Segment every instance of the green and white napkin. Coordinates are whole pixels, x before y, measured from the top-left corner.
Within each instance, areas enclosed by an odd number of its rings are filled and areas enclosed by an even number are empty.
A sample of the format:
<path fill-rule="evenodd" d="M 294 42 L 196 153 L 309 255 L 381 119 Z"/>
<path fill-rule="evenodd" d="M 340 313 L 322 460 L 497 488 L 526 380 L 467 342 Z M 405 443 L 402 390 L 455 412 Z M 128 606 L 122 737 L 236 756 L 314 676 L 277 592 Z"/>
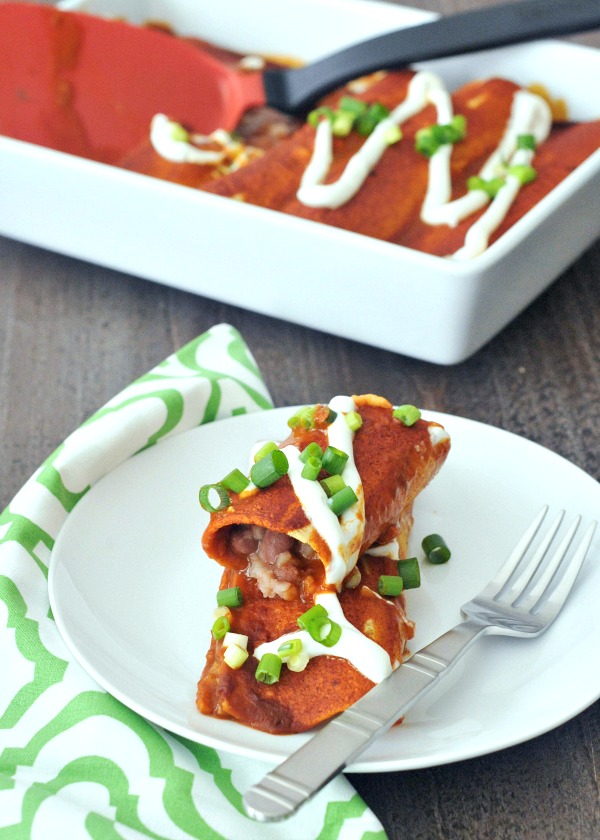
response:
<path fill-rule="evenodd" d="M 63 523 L 89 487 L 128 458 L 170 436 L 230 415 L 272 407 L 270 397 L 253 359 L 239 332 L 221 323 L 190 343 L 120 393 L 64 441 L 23 487 L 0 517 L 0 840 L 74 840 L 91 837 L 96 840 L 183 839 L 220 840 L 285 838 L 289 840 L 384 840 L 383 827 L 343 776 L 335 780 L 297 815 L 282 824 L 258 824 L 244 816 L 242 793 L 271 767 L 198 744 L 169 733 L 143 719 L 100 688 L 75 661 L 61 640 L 49 608 L 47 581 L 51 550 Z"/>

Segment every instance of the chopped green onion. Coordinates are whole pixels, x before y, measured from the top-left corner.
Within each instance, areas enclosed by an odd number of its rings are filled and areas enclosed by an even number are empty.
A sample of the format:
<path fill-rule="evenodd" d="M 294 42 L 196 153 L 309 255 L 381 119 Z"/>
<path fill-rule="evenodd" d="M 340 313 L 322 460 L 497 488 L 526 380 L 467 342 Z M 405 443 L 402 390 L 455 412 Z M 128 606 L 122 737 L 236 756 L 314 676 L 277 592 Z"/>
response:
<path fill-rule="evenodd" d="M 309 655 L 306 651 L 302 650 L 301 652 L 291 657 L 287 661 L 287 665 L 288 669 L 294 672 L 299 672 L 303 671 L 306 667 L 310 659 Z"/>
<path fill-rule="evenodd" d="M 392 125 L 385 131 L 384 135 L 384 139 L 387 145 L 393 145 L 401 140 L 403 135 L 401 130 L 398 125 Z"/>
<path fill-rule="evenodd" d="M 319 631 L 319 638 L 315 640 L 326 646 L 331 648 L 338 642 L 341 636 L 342 630 L 341 626 L 337 622 L 328 619 L 326 623 L 322 625 Z"/>
<path fill-rule="evenodd" d="M 437 152 L 442 145 L 453 144 L 463 139 L 466 135 L 466 120 L 464 116 L 460 115 L 455 115 L 450 123 L 446 124 L 436 124 L 425 127 L 417 131 L 415 135 L 415 147 L 417 151 L 427 157 L 430 157 Z"/>
<path fill-rule="evenodd" d="M 412 405 L 401 405 L 393 411 L 393 417 L 401 421 L 406 426 L 412 426 L 420 419 L 421 413 L 419 409 Z"/>
<path fill-rule="evenodd" d="M 363 136 L 367 136 L 371 134 L 377 125 L 389 116 L 390 110 L 380 103 L 373 103 L 364 114 L 360 115 L 356 122 L 356 131 Z"/>
<path fill-rule="evenodd" d="M 243 602 L 243 598 L 240 586 L 236 586 L 220 590 L 217 593 L 217 602 L 218 606 L 233 607 L 239 607 Z"/>
<path fill-rule="evenodd" d="M 438 534 L 432 534 L 425 537 L 422 541 L 422 547 L 429 561 L 434 564 L 442 564 L 447 562 L 451 556 L 450 550 L 442 537 Z"/>
<path fill-rule="evenodd" d="M 341 110 L 352 113 L 356 116 L 358 116 L 366 112 L 368 107 L 366 102 L 353 97 L 345 96 L 339 100 L 339 106 Z"/>
<path fill-rule="evenodd" d="M 390 596 L 392 597 L 400 595 L 403 589 L 403 580 L 401 577 L 392 575 L 380 575 L 378 583 L 378 591 L 381 596 Z"/>
<path fill-rule="evenodd" d="M 211 630 L 213 637 L 217 640 L 223 639 L 230 629 L 230 622 L 227 616 L 222 615 L 218 617 L 214 622 Z"/>
<path fill-rule="evenodd" d="M 349 135 L 354 125 L 355 117 L 352 113 L 341 110 L 334 113 L 332 124 L 332 132 L 334 136 L 341 137 L 345 137 Z"/>
<path fill-rule="evenodd" d="M 224 660 L 228 666 L 235 670 L 240 668 L 248 658 L 249 655 L 247 650 L 234 643 L 225 648 L 224 656 Z"/>
<path fill-rule="evenodd" d="M 315 128 L 324 117 L 331 122 L 334 135 L 339 136 L 347 136 L 353 128 L 363 136 L 369 135 L 379 123 L 389 115 L 389 109 L 381 103 L 373 103 L 369 105 L 364 101 L 347 96 L 340 99 L 339 106 L 336 110 L 326 107 L 320 107 L 310 112 L 307 119 L 308 123 Z"/>
<path fill-rule="evenodd" d="M 225 487 L 220 483 L 208 484 L 201 487 L 199 493 L 199 501 L 202 508 L 209 513 L 213 513 L 224 509 L 230 505 L 231 501 L 230 497 Z M 219 500 L 217 505 L 212 504 L 210 497 L 216 493 Z"/>
<path fill-rule="evenodd" d="M 323 629 L 330 621 L 327 611 L 322 606 L 317 604 L 302 615 L 297 618 L 297 623 L 299 627 L 307 632 L 316 641 L 321 641 L 321 636 Z"/>
<path fill-rule="evenodd" d="M 255 463 L 257 462 L 276 449 L 277 449 L 277 444 L 272 441 L 268 441 L 261 446 L 256 452 L 253 459 Z"/>
<path fill-rule="evenodd" d="M 250 475 L 251 479 L 255 486 L 262 488 L 270 486 L 288 472 L 289 464 L 287 457 L 283 451 L 278 449 L 274 449 L 254 464 L 251 469 Z"/>
<path fill-rule="evenodd" d="M 517 136 L 517 149 L 535 151 L 536 147 L 536 142 L 534 134 L 523 134 Z"/>
<path fill-rule="evenodd" d="M 275 654 L 271 653 L 265 653 L 261 658 L 255 673 L 256 680 L 269 685 L 274 683 L 279 680 L 282 664 L 281 658 Z"/>
<path fill-rule="evenodd" d="M 494 198 L 498 192 L 505 184 L 505 179 L 502 177 L 498 177 L 487 180 L 477 176 L 472 176 L 467 181 L 467 188 L 469 191 L 476 190 L 480 190 L 486 192 L 486 194 L 492 198 Z"/>
<path fill-rule="evenodd" d="M 338 623 L 331 620 L 325 608 L 321 604 L 317 604 L 297 618 L 297 623 L 300 628 L 308 632 L 311 637 L 316 641 L 328 647 L 335 645 L 341 636 L 341 627 Z"/>
<path fill-rule="evenodd" d="M 325 423 L 329 425 L 329 424 L 333 423 L 337 416 L 337 412 L 330 407 L 328 405 L 328 411 L 327 415 L 325 419 Z"/>
<path fill-rule="evenodd" d="M 170 135 L 171 133 L 171 139 L 178 142 L 189 142 L 190 136 L 188 131 L 181 125 L 177 123 L 172 122 L 170 126 L 171 128 Z"/>
<path fill-rule="evenodd" d="M 419 588 L 421 584 L 420 569 L 418 561 L 416 557 L 415 557 L 397 561 L 398 574 L 402 578 L 405 590 L 416 588 Z"/>
<path fill-rule="evenodd" d="M 309 631 L 309 625 L 317 621 L 321 623 L 328 621 L 328 614 L 326 609 L 320 604 L 316 604 L 297 618 L 297 623 L 300 628 Z"/>
<path fill-rule="evenodd" d="M 316 127 L 322 118 L 326 118 L 332 121 L 334 114 L 333 110 L 328 107 L 324 106 L 313 110 L 308 115 L 307 119 L 308 123 L 314 127 Z"/>
<path fill-rule="evenodd" d="M 299 654 L 302 650 L 302 643 L 301 639 L 295 638 L 282 643 L 278 648 L 277 652 L 279 656 L 284 662 L 293 656 Z"/>
<path fill-rule="evenodd" d="M 314 421 L 316 409 L 316 406 L 305 406 L 298 411 L 288 419 L 287 424 L 292 429 L 296 428 L 300 426 L 308 430 L 314 427 Z"/>
<path fill-rule="evenodd" d="M 347 510 L 358 501 L 358 499 L 354 491 L 350 486 L 346 485 L 345 487 L 337 492 L 330 498 L 328 500 L 329 507 L 336 516 L 339 516 Z"/>
<path fill-rule="evenodd" d="M 323 469 L 331 475 L 341 475 L 347 463 L 349 458 L 348 454 L 337 448 L 332 446 L 327 446 L 323 454 L 322 461 Z"/>
<path fill-rule="evenodd" d="M 302 477 L 309 480 L 316 480 L 322 468 L 321 460 L 317 457 L 311 457 L 306 462 L 301 472 Z"/>
<path fill-rule="evenodd" d="M 226 489 L 236 493 L 240 493 L 249 485 L 250 481 L 239 469 L 235 468 L 222 479 L 221 483 Z"/>
<path fill-rule="evenodd" d="M 346 422 L 351 431 L 355 431 L 359 429 L 362 425 L 362 418 L 360 414 L 355 411 L 350 411 L 345 416 Z"/>
<path fill-rule="evenodd" d="M 243 649 L 247 649 L 248 642 L 249 640 L 247 635 L 228 631 L 225 635 L 223 639 L 223 643 L 225 647 L 235 644 Z"/>
<path fill-rule="evenodd" d="M 508 167 L 507 174 L 517 178 L 519 182 L 523 185 L 530 183 L 537 178 L 537 172 L 532 166 L 526 165 L 512 165 Z"/>
<path fill-rule="evenodd" d="M 301 453 L 299 457 L 302 462 L 305 463 L 311 458 L 314 457 L 321 459 L 323 454 L 321 447 L 315 442 L 310 442 Z"/>
<path fill-rule="evenodd" d="M 331 498 L 336 493 L 342 490 L 346 485 L 344 481 L 340 475 L 332 475 L 334 476 L 329 476 L 321 480 L 320 483 L 328 498 Z"/>

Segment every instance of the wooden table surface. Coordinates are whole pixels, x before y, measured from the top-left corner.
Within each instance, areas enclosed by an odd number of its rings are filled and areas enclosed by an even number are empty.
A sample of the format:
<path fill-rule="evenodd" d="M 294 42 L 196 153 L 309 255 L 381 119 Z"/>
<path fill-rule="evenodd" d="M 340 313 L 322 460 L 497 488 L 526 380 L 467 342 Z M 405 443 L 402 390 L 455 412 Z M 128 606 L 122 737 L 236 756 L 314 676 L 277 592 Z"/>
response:
<path fill-rule="evenodd" d="M 214 323 L 229 322 L 240 330 L 255 356 L 277 406 L 325 400 L 335 393 L 376 392 L 397 400 L 471 418 L 515 432 L 560 454 L 599 479 L 600 467 L 600 241 L 590 248 L 533 304 L 475 356 L 453 367 L 437 366 L 306 329 L 0 237 L 0 510 L 54 447 L 97 408 L 135 378 Z M 352 775 L 351 781 L 382 821 L 391 838 L 444 838 L 476 840 L 487 838 L 600 838 L 598 760 L 600 756 L 600 704 L 596 704 L 557 729 L 531 741 L 494 754 L 441 767 L 398 773 Z M 406 4 L 447 14 L 483 4 L 482 0 L 406 0 Z M 576 37 L 578 41 L 600 47 L 600 32 Z"/>

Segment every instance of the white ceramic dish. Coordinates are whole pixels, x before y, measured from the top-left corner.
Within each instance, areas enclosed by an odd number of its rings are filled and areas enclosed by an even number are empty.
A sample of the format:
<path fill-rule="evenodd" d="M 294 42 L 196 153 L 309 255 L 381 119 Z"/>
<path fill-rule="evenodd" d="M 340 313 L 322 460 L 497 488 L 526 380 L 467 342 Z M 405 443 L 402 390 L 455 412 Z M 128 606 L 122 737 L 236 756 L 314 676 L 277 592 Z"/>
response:
<path fill-rule="evenodd" d="M 600 150 L 593 155 L 484 254 L 467 263 L 459 264 L 379 241 L 225 199 L 6 138 L 0 137 L 0 233 L 5 235 L 221 301 L 442 365 L 457 363 L 474 353 L 545 289 L 600 233 Z M 138 0 L 134 5 L 120 0 L 67 0 L 64 6 L 108 14 L 125 14 L 139 22 L 153 17 L 168 20 L 180 33 L 195 33 L 242 51 L 278 52 L 312 60 L 365 37 L 426 20 L 431 16 L 402 6 L 361 0 L 286 0 L 284 13 L 278 0 L 222 0 L 217 4 L 199 4 L 191 0 Z M 555 96 L 566 96 L 574 119 L 588 119 L 600 117 L 600 51 L 566 43 L 548 41 L 429 63 L 453 87 L 478 77 L 500 73 L 524 84 L 542 80 Z"/>
<path fill-rule="evenodd" d="M 63 638 L 83 667 L 116 698 L 152 721 L 189 739 L 241 754 L 278 762 L 309 736 L 272 736 L 237 724 L 200 715 L 195 708 L 195 689 L 209 641 L 220 568 L 201 553 L 200 538 L 207 517 L 196 502 L 199 486 L 246 462 L 249 448 L 256 440 L 281 437 L 292 409 L 281 409 L 214 423 L 163 442 L 126 462 L 94 486 L 75 508 L 59 534 L 51 557 L 49 587 L 52 610 Z M 373 772 L 433 766 L 497 750 L 543 733 L 577 714 L 600 696 L 600 673 L 593 667 L 600 641 L 600 620 L 596 594 L 600 586 L 599 535 L 564 612 L 544 636 L 529 641 L 492 637 L 482 640 L 448 678 L 409 712 L 403 725 L 373 744 L 352 770 Z M 543 502 L 581 512 L 587 521 L 596 517 L 600 504 L 600 487 L 591 477 L 560 457 L 524 439 L 478 423 L 447 415 L 427 414 L 445 425 L 452 437 L 452 453 L 440 474 L 417 501 L 411 549 L 418 556 L 420 540 L 427 532 L 443 533 L 454 554 L 447 566 L 422 565 L 423 587 L 406 593 L 409 612 L 418 624 L 412 650 L 416 650 L 460 620 L 459 607 L 489 580 Z"/>

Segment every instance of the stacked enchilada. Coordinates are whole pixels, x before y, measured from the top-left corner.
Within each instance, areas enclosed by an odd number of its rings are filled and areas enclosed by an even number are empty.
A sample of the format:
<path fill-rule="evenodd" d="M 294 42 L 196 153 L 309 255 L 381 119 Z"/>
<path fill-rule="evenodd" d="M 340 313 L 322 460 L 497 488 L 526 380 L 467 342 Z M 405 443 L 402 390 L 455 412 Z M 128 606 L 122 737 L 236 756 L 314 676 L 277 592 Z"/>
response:
<path fill-rule="evenodd" d="M 253 480 L 237 492 L 228 490 L 213 511 L 202 540 L 205 553 L 224 567 L 220 592 L 235 599 L 221 609 L 215 625 L 224 617 L 227 632 L 214 634 L 198 686 L 197 701 L 199 712 L 231 719 L 269 732 L 283 734 L 306 730 L 346 708 L 401 663 L 414 627 L 406 614 L 398 561 L 405 557 L 414 499 L 441 468 L 451 443 L 445 429 L 414 414 L 408 419 L 381 396 L 335 397 L 328 405 L 314 406 L 291 417 L 288 438 L 260 449 L 281 454 L 286 467 L 260 487 Z M 279 662 L 275 673 L 261 673 L 261 663 L 269 660 Z M 238 659 L 232 660 L 228 643 L 246 650 Z M 336 508 L 335 499 L 341 490 L 347 502 Z M 306 467 L 310 461 L 316 471 L 310 477 Z M 392 588 L 381 588 L 384 579 Z"/>

